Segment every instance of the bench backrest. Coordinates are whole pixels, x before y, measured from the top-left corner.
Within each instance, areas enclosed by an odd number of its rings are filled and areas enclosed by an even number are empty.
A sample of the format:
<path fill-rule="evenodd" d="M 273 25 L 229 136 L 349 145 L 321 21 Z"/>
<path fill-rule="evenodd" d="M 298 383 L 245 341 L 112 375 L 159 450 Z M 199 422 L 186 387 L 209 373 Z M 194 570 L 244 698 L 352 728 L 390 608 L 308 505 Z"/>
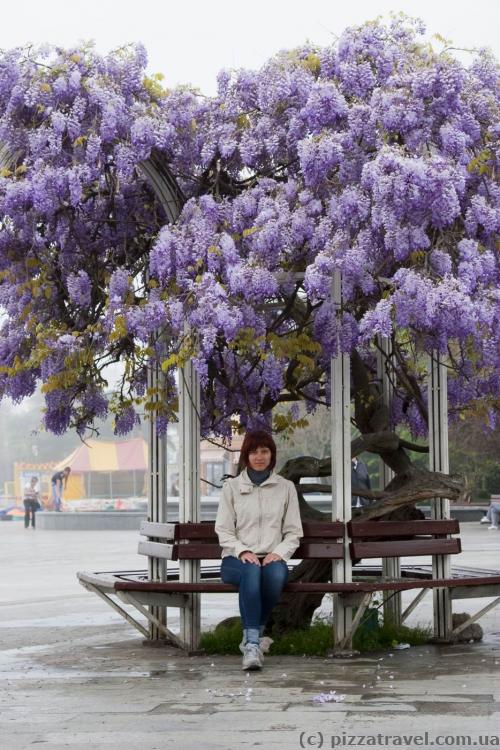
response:
<path fill-rule="evenodd" d="M 461 541 L 448 535 L 459 533 L 459 523 L 456 519 L 442 520 L 424 520 L 397 522 L 389 521 L 350 521 L 347 525 L 347 532 L 351 540 L 350 547 L 351 560 L 412 556 L 457 554 L 461 552 Z M 140 532 L 142 536 L 148 537 L 148 541 L 139 541 L 138 554 L 172 560 L 199 560 L 220 559 L 222 550 L 215 532 L 213 520 L 199 523 L 162 523 L 142 522 Z M 343 559 L 343 548 L 344 524 L 340 522 L 303 521 L 304 536 L 292 559 Z"/>
<path fill-rule="evenodd" d="M 138 554 L 173 560 L 188 559 L 220 559 L 222 550 L 214 529 L 214 521 L 197 523 L 160 523 L 141 522 L 141 535 L 149 537 L 150 541 L 139 542 Z M 340 522 L 326 522 L 305 521 L 302 523 L 304 534 L 301 543 L 292 558 L 297 559 L 341 559 L 343 555 L 344 524 Z"/>
<path fill-rule="evenodd" d="M 394 557 L 456 554 L 461 552 L 461 539 L 451 538 L 447 535 L 459 533 L 459 524 L 456 519 L 436 520 L 420 520 L 399 522 L 395 521 L 352 521 L 347 524 L 348 535 L 351 539 L 350 548 L 351 559 L 356 560 L 372 558 L 385 558 Z"/>

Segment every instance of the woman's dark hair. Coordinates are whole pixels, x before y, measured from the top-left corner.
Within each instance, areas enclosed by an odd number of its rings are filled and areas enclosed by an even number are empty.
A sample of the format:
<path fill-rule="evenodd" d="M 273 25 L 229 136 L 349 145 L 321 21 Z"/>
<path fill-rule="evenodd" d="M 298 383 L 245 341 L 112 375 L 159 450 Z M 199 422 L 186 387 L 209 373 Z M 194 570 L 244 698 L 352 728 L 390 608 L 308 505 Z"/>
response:
<path fill-rule="evenodd" d="M 276 445 L 272 437 L 268 432 L 261 430 L 254 430 L 246 433 L 241 449 L 239 462 L 240 470 L 249 466 L 249 453 L 255 450 L 259 447 L 267 447 L 271 452 L 271 461 L 269 467 L 272 471 L 276 464 Z"/>

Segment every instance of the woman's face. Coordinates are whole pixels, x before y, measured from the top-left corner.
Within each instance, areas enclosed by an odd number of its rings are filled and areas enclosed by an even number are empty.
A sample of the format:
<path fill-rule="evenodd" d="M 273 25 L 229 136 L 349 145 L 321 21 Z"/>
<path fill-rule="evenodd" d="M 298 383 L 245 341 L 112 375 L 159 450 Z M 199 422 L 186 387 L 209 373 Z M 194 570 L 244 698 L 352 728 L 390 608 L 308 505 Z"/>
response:
<path fill-rule="evenodd" d="M 254 450 L 250 451 L 248 455 L 248 463 L 250 468 L 255 471 L 264 471 L 269 467 L 272 457 L 271 450 L 267 447 L 259 446 Z"/>

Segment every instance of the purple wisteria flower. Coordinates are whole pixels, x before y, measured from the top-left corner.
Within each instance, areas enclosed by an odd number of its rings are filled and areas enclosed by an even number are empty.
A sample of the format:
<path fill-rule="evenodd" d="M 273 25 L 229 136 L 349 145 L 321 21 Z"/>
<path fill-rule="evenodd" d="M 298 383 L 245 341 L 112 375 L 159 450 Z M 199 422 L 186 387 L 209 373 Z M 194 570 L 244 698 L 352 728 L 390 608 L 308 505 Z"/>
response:
<path fill-rule="evenodd" d="M 71 301 L 74 305 L 84 308 L 88 308 L 91 303 L 92 283 L 87 273 L 81 270 L 81 271 L 69 275 L 67 281 L 68 294 Z"/>
<path fill-rule="evenodd" d="M 130 277 L 126 270 L 122 269 L 116 269 L 113 273 L 110 279 L 109 286 L 109 294 L 111 306 L 120 305 L 124 300 L 126 294 L 130 287 Z"/>

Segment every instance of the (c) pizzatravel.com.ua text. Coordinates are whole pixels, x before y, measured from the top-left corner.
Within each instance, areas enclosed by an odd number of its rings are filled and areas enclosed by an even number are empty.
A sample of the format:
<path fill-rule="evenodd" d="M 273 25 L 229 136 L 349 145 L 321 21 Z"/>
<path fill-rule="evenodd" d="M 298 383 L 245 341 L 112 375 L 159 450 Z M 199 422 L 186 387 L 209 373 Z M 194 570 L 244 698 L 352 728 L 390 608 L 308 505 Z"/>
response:
<path fill-rule="evenodd" d="M 431 735 L 427 732 L 419 734 L 386 735 L 379 733 L 371 735 L 353 735 L 344 733 L 331 736 L 319 731 L 304 731 L 300 733 L 299 743 L 301 748 L 323 748 L 327 750 L 331 748 L 354 747 L 421 747 L 425 748 L 434 747 L 500 747 L 500 736 L 484 734 L 475 736 L 469 735 Z"/>

